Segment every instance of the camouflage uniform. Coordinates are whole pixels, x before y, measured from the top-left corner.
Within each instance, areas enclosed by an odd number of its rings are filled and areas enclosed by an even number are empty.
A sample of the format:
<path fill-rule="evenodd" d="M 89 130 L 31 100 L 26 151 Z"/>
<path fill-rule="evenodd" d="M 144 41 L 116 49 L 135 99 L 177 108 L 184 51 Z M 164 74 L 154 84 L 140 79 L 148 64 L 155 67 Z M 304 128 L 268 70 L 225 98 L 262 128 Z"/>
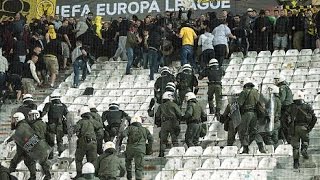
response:
<path fill-rule="evenodd" d="M 122 136 L 124 137 L 128 137 L 127 145 L 125 153 L 125 163 L 127 174 L 127 179 L 130 180 L 132 179 L 132 162 L 134 159 L 135 169 L 135 176 L 136 180 L 141 180 L 143 177 L 144 161 L 144 157 L 146 153 L 146 141 L 147 141 L 149 142 L 147 143 L 152 145 L 153 141 L 153 137 L 152 136 L 147 128 L 142 127 L 141 123 L 135 122 L 134 122 L 124 131 Z"/>
<path fill-rule="evenodd" d="M 180 126 L 179 126 L 182 115 L 181 111 L 177 104 L 169 100 L 164 100 L 164 103 L 160 105 L 158 109 L 157 108 L 155 123 L 159 128 L 161 125 L 160 138 L 160 154 L 159 156 L 163 157 L 166 144 L 168 143 L 168 138 L 170 132 L 171 140 L 173 145 L 176 146 L 178 145 L 178 136 L 180 132 Z"/>
<path fill-rule="evenodd" d="M 187 126 L 187 128 L 185 136 L 185 141 L 188 147 L 195 146 L 197 146 L 199 142 L 200 130 L 200 124 L 202 121 L 206 121 L 207 114 L 206 116 L 206 114 L 202 108 L 199 103 L 196 99 L 192 99 L 188 101 L 187 108 L 184 116 L 183 119 L 186 120 Z"/>

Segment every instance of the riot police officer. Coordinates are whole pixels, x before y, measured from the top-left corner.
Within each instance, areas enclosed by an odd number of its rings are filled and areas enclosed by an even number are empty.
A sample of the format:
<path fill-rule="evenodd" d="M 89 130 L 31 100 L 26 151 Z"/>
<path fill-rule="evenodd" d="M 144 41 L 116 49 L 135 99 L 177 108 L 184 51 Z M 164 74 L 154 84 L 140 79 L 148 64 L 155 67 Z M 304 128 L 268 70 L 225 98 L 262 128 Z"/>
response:
<path fill-rule="evenodd" d="M 185 141 L 188 147 L 194 146 L 198 146 L 200 133 L 200 127 L 201 127 L 200 123 L 205 121 L 207 120 L 207 116 L 205 112 L 200 105 L 196 98 L 196 96 L 193 92 L 190 92 L 186 93 L 185 98 L 187 102 L 187 106 L 185 114 L 183 117 L 187 124 L 187 128 L 185 136 Z"/>
<path fill-rule="evenodd" d="M 45 116 L 48 112 L 48 136 L 47 140 L 50 146 L 52 147 L 54 146 L 55 138 L 57 142 L 57 147 L 59 155 L 63 152 L 63 141 L 64 131 L 63 127 L 66 122 L 66 117 L 68 113 L 68 111 L 67 106 L 63 103 L 61 102 L 59 93 L 54 93 L 50 95 L 50 102 L 46 103 L 44 107 L 42 112 L 41 117 Z M 50 155 L 49 159 L 53 159 L 53 151 Z"/>
<path fill-rule="evenodd" d="M 261 153 L 266 153 L 265 149 L 264 149 L 262 137 L 258 134 L 257 127 L 257 113 L 256 104 L 257 106 L 259 99 L 259 95 L 260 97 L 258 90 L 254 88 L 255 86 L 251 81 L 250 79 L 246 79 L 246 82 L 244 82 L 243 90 L 240 94 L 238 99 L 238 103 L 240 108 L 241 118 L 241 122 L 239 126 L 239 136 L 241 144 L 243 148 L 243 153 L 249 154 L 249 149 L 248 147 L 250 143 L 254 140 L 256 141 L 258 146 Z"/>
<path fill-rule="evenodd" d="M 93 164 L 89 162 L 88 162 L 84 164 L 82 168 L 82 175 L 79 179 L 78 177 L 77 180 L 100 180 L 99 178 L 95 176 L 95 168 Z"/>
<path fill-rule="evenodd" d="M 94 103 L 89 103 L 88 106 L 90 109 L 91 114 L 92 118 L 98 122 L 99 126 L 99 130 L 98 130 L 96 135 L 97 137 L 97 152 L 99 155 L 103 153 L 102 144 L 103 144 L 104 134 L 104 130 L 102 120 L 100 114 L 98 114 L 98 109 L 97 111 L 96 107 Z"/>
<path fill-rule="evenodd" d="M 168 142 L 167 140 L 170 133 L 172 144 L 175 146 L 179 145 L 178 144 L 178 136 L 180 132 L 180 126 L 179 126 L 182 115 L 181 111 L 177 104 L 173 102 L 173 93 L 171 92 L 165 92 L 162 97 L 163 102 L 159 107 L 157 110 L 156 115 L 155 124 L 159 127 L 161 127 L 160 134 L 160 150 L 159 157 L 164 157 L 164 155 L 165 147 Z"/>
<path fill-rule="evenodd" d="M 80 177 L 81 173 L 82 163 L 84 156 L 86 156 L 87 162 L 95 163 L 95 162 L 97 158 L 97 140 L 96 133 L 99 129 L 99 123 L 95 120 L 93 120 L 91 114 L 90 110 L 88 106 L 83 106 L 80 110 L 81 119 L 77 122 L 75 126 L 75 130 L 74 130 L 78 138 L 77 143 L 76 151 L 75 153 L 75 157 L 77 176 L 75 177 Z"/>
<path fill-rule="evenodd" d="M 30 111 L 31 110 L 35 110 L 37 109 L 37 105 L 34 103 L 33 96 L 30 94 L 25 94 L 23 97 L 23 104 L 17 108 L 16 112 L 22 112 L 27 119 L 28 114 Z"/>
<path fill-rule="evenodd" d="M 211 59 L 209 62 L 208 67 L 201 72 L 199 76 L 199 80 L 201 80 L 205 77 L 208 77 L 209 82 L 208 83 L 208 100 L 210 112 L 210 114 L 213 114 L 216 113 L 218 118 L 220 116 L 220 112 L 222 100 L 222 95 L 221 97 L 222 91 L 222 85 L 221 81 L 222 77 L 224 74 L 224 72 L 220 67 L 217 60 L 215 59 Z M 213 95 L 215 95 L 216 106 L 216 109 L 214 109 L 213 99 Z"/>
<path fill-rule="evenodd" d="M 122 134 L 121 140 L 124 137 L 128 137 L 126 150 L 125 153 L 125 163 L 127 174 L 127 179 L 130 180 L 132 179 L 132 162 L 134 159 L 135 165 L 135 179 L 138 180 L 142 180 L 143 178 L 144 161 L 144 157 L 146 153 L 147 146 L 151 146 L 147 149 L 152 149 L 153 139 L 152 135 L 151 134 L 148 129 L 142 126 L 142 119 L 138 116 L 134 116 L 132 119 L 132 123 L 128 126 Z"/>
<path fill-rule="evenodd" d="M 179 92 L 179 97 L 180 101 L 179 105 L 181 106 L 185 97 L 186 93 L 190 92 L 194 92 L 194 94 L 197 94 L 198 90 L 198 81 L 195 75 L 194 74 L 190 64 L 184 64 L 182 68 L 182 72 L 178 73 L 176 77 L 177 84 L 177 88 Z"/>
<path fill-rule="evenodd" d="M 281 115 L 280 119 L 281 125 L 280 131 L 282 136 L 283 140 L 286 140 L 289 144 L 291 138 L 288 132 L 288 125 L 285 121 L 286 117 L 285 116 L 286 112 L 289 107 L 293 102 L 293 96 L 292 92 L 290 88 L 287 84 L 284 76 L 282 75 L 275 77 L 275 86 L 276 84 L 279 88 L 279 95 L 281 103 Z"/>
<path fill-rule="evenodd" d="M 312 108 L 309 104 L 304 103 L 304 93 L 300 91 L 299 91 L 293 95 L 293 104 L 291 104 L 288 110 L 288 114 L 285 114 L 288 116 L 289 132 L 292 135 L 291 144 L 293 148 L 293 152 L 294 168 L 297 169 L 299 168 L 299 154 L 300 144 L 301 146 L 301 153 L 304 158 L 307 159 L 309 158 L 307 151 L 309 143 L 309 133 L 313 128 L 314 127 L 317 120 L 317 119 L 314 112 Z"/>
<path fill-rule="evenodd" d="M 105 141 L 111 141 L 118 135 L 120 127 L 124 120 L 125 119 L 130 123 L 131 118 L 129 117 L 127 113 L 126 113 L 122 110 L 119 109 L 119 104 L 115 103 L 111 103 L 109 106 L 109 110 L 103 112 L 102 116 L 102 120 L 104 124 L 106 120 L 108 124 L 105 128 Z"/>
<path fill-rule="evenodd" d="M 171 82 L 175 82 L 175 78 L 173 74 L 171 74 L 170 68 L 166 66 L 165 66 L 161 68 L 160 72 L 161 76 L 158 78 L 157 79 L 154 85 L 154 96 L 155 96 L 150 102 L 148 111 L 149 113 L 153 110 L 151 110 L 156 102 L 159 104 L 163 103 L 162 102 L 162 96 L 165 91 L 166 91 L 165 89 L 168 83 Z"/>

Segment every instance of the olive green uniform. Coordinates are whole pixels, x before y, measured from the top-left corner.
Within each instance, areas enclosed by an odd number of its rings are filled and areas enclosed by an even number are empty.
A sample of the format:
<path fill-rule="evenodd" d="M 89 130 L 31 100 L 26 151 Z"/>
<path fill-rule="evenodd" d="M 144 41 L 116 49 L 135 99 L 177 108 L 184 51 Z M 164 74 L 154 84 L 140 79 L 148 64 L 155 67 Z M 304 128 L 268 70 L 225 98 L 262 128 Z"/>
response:
<path fill-rule="evenodd" d="M 299 155 L 300 143 L 301 140 L 301 152 L 304 157 L 307 153 L 307 149 L 309 144 L 309 133 L 313 128 L 317 120 L 317 119 L 311 106 L 307 104 L 301 102 L 299 103 L 295 101 L 289 108 L 288 110 L 289 114 L 288 113 L 290 124 L 289 122 L 290 127 L 289 132 L 290 133 L 292 138 L 291 140 L 291 144 L 293 148 L 293 158 L 295 159 L 299 159 Z"/>
<path fill-rule="evenodd" d="M 242 146 L 247 146 L 254 140 L 256 140 L 257 144 L 259 143 L 263 143 L 263 141 L 257 130 L 257 120 L 256 105 L 259 98 L 259 94 L 257 90 L 253 88 L 249 87 L 247 87 L 241 92 L 238 99 L 238 103 L 240 108 L 241 118 L 241 122 L 239 126 L 239 135 L 240 141 Z"/>
<path fill-rule="evenodd" d="M 135 169 L 135 176 L 136 180 L 140 180 L 143 178 L 144 158 L 144 157 L 146 153 L 146 140 L 150 146 L 153 142 L 153 138 L 148 129 L 144 127 L 142 127 L 141 123 L 133 122 L 123 133 L 123 137 L 127 136 L 128 138 L 127 145 L 125 153 L 125 163 L 127 174 L 127 179 L 130 180 L 132 179 L 132 162 L 134 159 Z"/>
<path fill-rule="evenodd" d="M 99 178 L 94 176 L 94 174 L 85 174 L 87 175 L 83 175 L 83 176 L 76 179 L 77 180 L 102 180 Z"/>
<path fill-rule="evenodd" d="M 97 162 L 95 166 L 96 176 L 97 176 L 101 179 L 99 180 L 116 180 L 116 179 L 118 176 L 123 177 L 125 174 L 125 167 L 123 163 L 122 163 L 120 159 L 117 155 L 115 149 L 107 149 L 104 153 L 98 157 Z M 119 173 L 120 170 L 120 175 Z"/>
<path fill-rule="evenodd" d="M 191 72 L 183 72 L 185 71 L 178 73 L 176 77 L 178 93 L 179 95 L 179 101 L 180 99 L 179 105 L 181 106 L 185 97 L 186 93 L 195 91 L 193 90 L 194 86 L 196 91 L 198 91 L 198 81 L 195 75 Z M 197 92 L 194 93 L 197 94 Z"/>
<path fill-rule="evenodd" d="M 178 136 L 180 132 L 180 126 L 179 126 L 182 115 L 181 111 L 177 104 L 169 100 L 164 100 L 164 103 L 159 106 L 156 113 L 156 120 L 155 118 L 156 123 L 155 123 L 159 128 L 161 125 L 160 138 L 160 154 L 162 153 L 163 156 L 165 148 L 168 141 L 168 137 L 170 133 L 172 143 L 175 147 L 176 146 L 178 145 Z"/>
<path fill-rule="evenodd" d="M 232 120 L 229 116 L 230 110 L 230 104 L 228 104 L 223 114 L 222 114 L 220 119 L 221 119 L 220 123 L 224 123 L 224 128 L 227 132 L 228 130 L 227 139 L 227 146 L 232 146 L 234 144 L 235 140 L 236 133 L 238 132 L 238 127 L 236 128 L 235 129 Z"/>
<path fill-rule="evenodd" d="M 279 88 L 279 96 L 281 103 L 281 114 L 280 119 L 281 129 L 280 127 L 281 136 L 285 136 L 281 138 L 284 139 L 285 139 L 290 143 L 291 136 L 290 135 L 288 131 L 289 131 L 289 126 L 287 121 L 286 120 L 286 112 L 291 104 L 293 103 L 293 95 L 291 90 L 287 84 L 285 83 L 287 82 L 282 82 L 277 85 Z"/>
<path fill-rule="evenodd" d="M 103 125 L 101 116 L 96 112 L 98 112 L 96 108 L 92 108 L 90 109 L 92 118 L 98 122 L 97 124 L 99 124 L 98 130 L 96 131 L 97 143 L 97 152 L 98 154 L 102 154 L 103 152 L 102 146 L 104 137 L 104 127 Z"/>
<path fill-rule="evenodd" d="M 9 169 L 6 168 L 1 165 L 0 166 L 0 179 L 3 180 L 10 180 L 10 176 Z"/>
<path fill-rule="evenodd" d="M 274 148 L 276 148 L 278 143 L 279 131 L 281 126 L 280 122 L 281 110 L 281 102 L 278 94 L 275 94 L 275 98 L 274 101 L 275 99 L 275 104 L 274 109 L 275 107 L 274 114 L 275 112 L 274 117 L 274 128 L 271 133 L 271 139 L 274 146 Z"/>
<path fill-rule="evenodd" d="M 185 114 L 183 118 L 185 121 L 186 119 L 187 127 L 187 128 L 185 136 L 185 141 L 188 147 L 195 146 L 197 146 L 199 142 L 200 130 L 201 122 L 206 121 L 207 116 L 203 109 L 202 108 L 199 103 L 196 99 L 192 99 L 188 101 L 188 102 Z"/>
<path fill-rule="evenodd" d="M 75 131 L 78 137 L 77 144 L 77 146 L 75 154 L 75 158 L 77 174 L 78 178 L 81 173 L 82 166 L 82 162 L 85 155 L 86 156 L 87 162 L 94 164 L 97 158 L 97 144 L 96 131 L 99 130 L 99 123 L 95 120 L 92 119 L 90 113 L 86 113 L 81 115 L 82 119 L 78 121 L 75 127 Z"/>

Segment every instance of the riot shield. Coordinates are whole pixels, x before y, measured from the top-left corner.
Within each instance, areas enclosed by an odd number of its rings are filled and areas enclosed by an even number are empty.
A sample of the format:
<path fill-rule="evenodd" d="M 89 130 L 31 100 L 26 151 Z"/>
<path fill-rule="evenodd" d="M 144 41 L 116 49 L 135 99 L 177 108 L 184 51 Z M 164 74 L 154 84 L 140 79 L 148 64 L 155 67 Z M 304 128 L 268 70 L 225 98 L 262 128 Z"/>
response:
<path fill-rule="evenodd" d="M 238 127 L 239 126 L 241 122 L 241 118 L 240 109 L 238 102 L 236 101 L 237 97 L 238 96 L 232 95 L 234 96 L 230 96 L 228 99 L 230 106 L 230 113 L 229 115 L 232 121 L 234 129 Z"/>
<path fill-rule="evenodd" d="M 75 138 L 72 138 L 74 133 L 75 119 L 76 114 L 72 112 L 70 112 L 66 115 L 68 116 L 63 120 L 65 120 L 67 125 L 68 139 L 69 158 L 73 158 L 71 157 L 70 156 L 75 153 L 76 147 L 76 142 Z"/>
<path fill-rule="evenodd" d="M 269 100 L 270 102 L 268 113 L 270 121 L 268 121 L 268 123 L 266 127 L 268 132 L 269 132 L 273 131 L 274 127 L 275 111 L 275 98 L 274 94 L 270 94 L 270 100 Z"/>
<path fill-rule="evenodd" d="M 114 138 L 114 142 L 115 142 L 117 152 L 120 152 L 123 138 L 122 134 L 128 125 L 127 126 L 127 121 L 124 119 L 123 118 L 119 128 L 117 136 Z"/>
<path fill-rule="evenodd" d="M 12 137 L 14 137 L 13 138 L 17 144 L 19 146 L 33 159 L 37 161 L 41 162 L 45 161 L 48 157 L 50 152 L 51 152 L 51 148 L 50 147 L 44 139 L 40 139 L 36 134 L 32 128 L 26 123 L 23 127 L 16 130 Z"/>

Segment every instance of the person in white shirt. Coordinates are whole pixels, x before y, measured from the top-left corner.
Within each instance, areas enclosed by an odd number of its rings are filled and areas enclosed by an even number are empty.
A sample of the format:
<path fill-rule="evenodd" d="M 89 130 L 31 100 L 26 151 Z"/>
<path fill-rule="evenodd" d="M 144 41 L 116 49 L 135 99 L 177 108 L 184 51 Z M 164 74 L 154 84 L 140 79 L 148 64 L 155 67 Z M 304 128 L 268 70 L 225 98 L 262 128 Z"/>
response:
<path fill-rule="evenodd" d="M 81 41 L 77 41 L 76 44 L 76 46 L 75 49 L 72 51 L 71 58 L 73 64 L 74 62 L 78 57 L 82 55 L 81 48 L 82 46 L 82 42 Z"/>
<path fill-rule="evenodd" d="M 27 61 L 28 62 L 24 64 L 22 76 L 23 93 L 24 94 L 32 94 L 35 90 L 35 81 L 39 87 L 40 86 L 43 85 L 42 84 L 36 72 L 36 64 L 38 60 L 38 55 L 36 54 L 32 54 L 31 56 L 31 60 Z"/>
<path fill-rule="evenodd" d="M 201 46 L 201 49 L 202 51 L 200 65 L 202 69 L 206 67 L 211 59 L 215 58 L 214 49 L 213 45 L 214 35 L 210 33 L 210 29 L 211 28 L 207 27 L 204 34 L 200 35 L 198 42 L 198 46 Z"/>
<path fill-rule="evenodd" d="M 2 55 L 2 48 L 0 48 L 0 94 L 5 88 L 6 77 L 6 73 L 8 70 L 8 63 L 7 59 L 3 56 Z"/>
<path fill-rule="evenodd" d="M 217 59 L 219 63 L 220 66 L 222 66 L 222 64 L 225 58 L 228 54 L 229 53 L 228 44 L 229 38 L 234 39 L 236 39 L 236 35 L 235 37 L 231 32 L 230 28 L 227 25 L 227 21 L 224 19 L 220 19 L 221 23 L 220 25 L 213 29 L 212 33 L 214 36 L 214 40 L 213 42 L 215 54 L 215 59 Z"/>

